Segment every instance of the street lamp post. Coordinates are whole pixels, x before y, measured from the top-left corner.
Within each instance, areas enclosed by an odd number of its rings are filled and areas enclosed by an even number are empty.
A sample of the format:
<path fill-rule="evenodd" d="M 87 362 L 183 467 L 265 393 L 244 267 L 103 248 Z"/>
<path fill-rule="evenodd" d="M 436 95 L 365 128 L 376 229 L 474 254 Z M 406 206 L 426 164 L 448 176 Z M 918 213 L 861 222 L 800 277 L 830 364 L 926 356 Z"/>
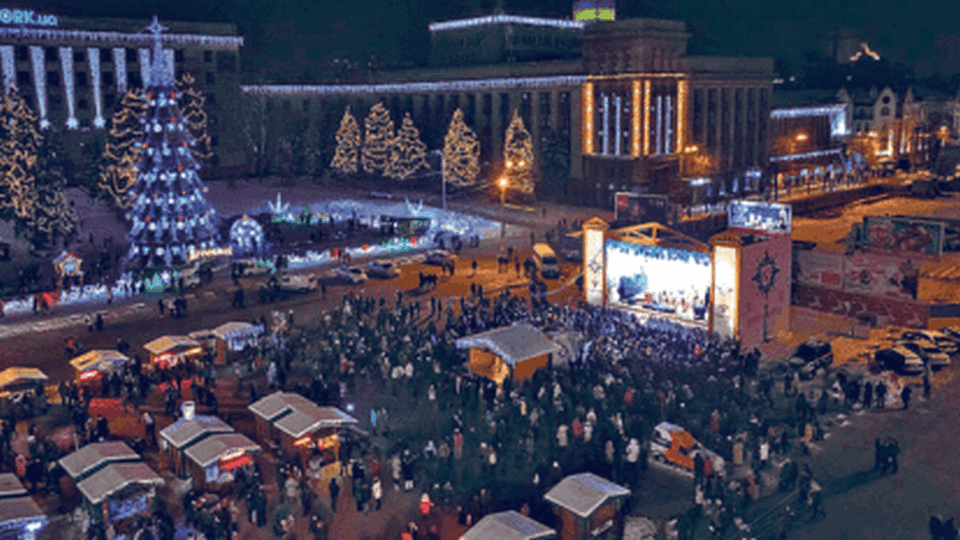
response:
<path fill-rule="evenodd" d="M 505 220 L 506 216 L 505 207 L 505 193 L 509 182 L 506 176 L 502 176 L 498 181 L 498 185 L 500 189 L 501 211 L 501 238 L 505 238 Z"/>

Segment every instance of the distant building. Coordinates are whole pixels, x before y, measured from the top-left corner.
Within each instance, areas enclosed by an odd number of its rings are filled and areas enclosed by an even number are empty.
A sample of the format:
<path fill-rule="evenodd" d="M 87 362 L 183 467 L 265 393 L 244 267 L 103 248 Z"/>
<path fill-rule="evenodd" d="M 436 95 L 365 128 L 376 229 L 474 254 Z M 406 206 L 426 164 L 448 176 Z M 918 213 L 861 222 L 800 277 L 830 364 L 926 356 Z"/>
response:
<path fill-rule="evenodd" d="M 808 176 L 824 178 L 839 172 L 843 157 L 843 144 L 850 132 L 846 105 L 838 100 L 835 92 L 828 90 L 778 91 L 774 92 L 773 107 L 771 111 L 771 154 L 770 159 L 772 172 L 781 185 L 780 192 L 786 192 L 788 179 Z"/>

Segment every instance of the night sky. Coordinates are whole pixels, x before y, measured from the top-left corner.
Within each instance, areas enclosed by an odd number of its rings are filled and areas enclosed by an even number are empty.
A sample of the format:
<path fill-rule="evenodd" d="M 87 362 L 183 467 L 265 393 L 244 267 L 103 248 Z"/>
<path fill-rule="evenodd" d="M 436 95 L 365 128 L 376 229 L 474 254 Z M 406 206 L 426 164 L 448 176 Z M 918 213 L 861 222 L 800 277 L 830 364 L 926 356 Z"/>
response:
<path fill-rule="evenodd" d="M 429 50 L 428 22 L 491 13 L 497 6 L 497 0 L 277 0 L 269 3 L 250 0 L 138 0 L 101 0 L 83 3 L 74 0 L 45 3 L 8 4 L 75 17 L 89 16 L 147 18 L 156 13 L 163 19 L 235 23 L 247 42 L 241 52 L 245 81 L 305 82 L 320 79 L 336 55 L 347 55 L 354 61 L 364 61 L 375 53 L 381 66 L 424 63 Z M 809 52 L 827 53 L 832 35 L 839 30 L 859 31 L 882 55 L 895 62 L 928 63 L 934 60 L 933 39 L 936 34 L 960 34 L 960 3 L 938 2 L 935 9 L 926 9 L 909 2 L 890 0 L 854 0 L 847 2 L 816 0 L 795 0 L 791 2 L 758 0 L 667 0 L 660 2 L 619 0 L 617 18 L 634 17 L 668 18 L 686 21 L 692 34 L 688 54 L 757 55 L 802 59 Z M 506 13 L 570 18 L 572 0 L 500 0 Z"/>

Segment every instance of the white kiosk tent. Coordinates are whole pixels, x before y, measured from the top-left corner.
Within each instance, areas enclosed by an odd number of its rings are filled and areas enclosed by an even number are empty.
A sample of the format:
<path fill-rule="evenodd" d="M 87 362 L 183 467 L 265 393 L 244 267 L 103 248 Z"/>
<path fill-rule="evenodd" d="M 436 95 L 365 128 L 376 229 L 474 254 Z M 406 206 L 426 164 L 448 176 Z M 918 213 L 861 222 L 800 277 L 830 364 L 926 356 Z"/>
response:
<path fill-rule="evenodd" d="M 515 511 L 506 511 L 488 515 L 477 522 L 474 526 L 461 536 L 459 540 L 547 540 L 556 538 L 556 531 Z"/>
<path fill-rule="evenodd" d="M 240 351 L 251 345 L 255 345 L 264 332 L 264 326 L 243 322 L 230 321 L 210 330 L 190 332 L 189 337 L 202 343 L 207 352 L 213 354 L 215 363 L 224 364 L 228 361 L 230 353 Z"/>
<path fill-rule="evenodd" d="M 461 338 L 456 341 L 457 349 L 469 349 L 470 353 L 469 363 L 471 371 L 501 384 L 507 376 L 511 376 L 514 381 L 521 382 L 532 377 L 537 370 L 552 364 L 553 356 L 561 350 L 560 346 L 534 327 L 524 324 L 503 327 Z"/>
<path fill-rule="evenodd" d="M 48 518 L 34 500 L 29 496 L 27 491 L 14 473 L 2 473 L 0 477 L 0 538 L 13 538 L 27 540 L 33 540 L 38 532 L 47 524 Z"/>

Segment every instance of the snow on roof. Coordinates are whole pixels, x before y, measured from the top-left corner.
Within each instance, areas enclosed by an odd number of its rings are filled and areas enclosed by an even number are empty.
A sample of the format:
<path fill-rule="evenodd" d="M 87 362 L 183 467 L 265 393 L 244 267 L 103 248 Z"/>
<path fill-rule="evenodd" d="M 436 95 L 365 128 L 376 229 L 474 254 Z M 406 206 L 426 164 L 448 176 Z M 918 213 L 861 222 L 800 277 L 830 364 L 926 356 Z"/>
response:
<path fill-rule="evenodd" d="M 18 521 L 33 518 L 42 521 L 46 521 L 46 517 L 42 510 L 32 498 L 27 496 L 0 499 L 0 523 L 17 520 Z"/>
<path fill-rule="evenodd" d="M 95 443 L 89 444 L 78 450 L 60 459 L 59 463 L 72 478 L 77 478 L 104 464 L 119 462 L 140 460 L 141 456 L 132 450 L 126 443 L 119 441 L 111 441 L 113 442 Z"/>
<path fill-rule="evenodd" d="M 4 473 L 0 475 L 0 498 L 16 496 L 27 495 L 27 491 L 23 486 L 16 474 L 12 473 Z"/>
<path fill-rule="evenodd" d="M 233 321 L 225 323 L 212 330 L 215 335 L 221 339 L 227 340 L 231 339 L 235 339 L 239 337 L 255 336 L 263 333 L 263 326 L 255 325 L 250 323 Z"/>
<path fill-rule="evenodd" d="M 456 341 L 457 349 L 482 348 L 490 349 L 512 366 L 531 358 L 560 351 L 561 347 L 548 338 L 542 332 L 527 324 L 503 327 L 474 335 L 461 338 Z"/>
<path fill-rule="evenodd" d="M 15 367 L 11 367 L 0 372 L 0 388 L 24 380 L 47 380 L 48 378 L 44 372 L 36 368 Z"/>
<path fill-rule="evenodd" d="M 191 420 L 182 417 L 162 430 L 159 435 L 177 449 L 181 449 L 207 434 L 216 433 L 229 433 L 234 431 L 233 427 L 214 416 L 204 415 L 195 415 Z"/>
<path fill-rule="evenodd" d="M 90 369 L 96 369 L 100 371 L 109 371 L 118 366 L 130 362 L 130 358 L 115 350 L 92 350 L 70 360 L 70 364 L 78 371 L 84 371 Z"/>
<path fill-rule="evenodd" d="M 321 407 L 299 394 L 278 391 L 248 406 L 248 409 L 261 418 L 275 424 L 277 428 L 293 437 L 299 437 L 316 429 L 328 427 L 339 427 L 350 424 L 356 424 L 357 420 L 346 413 L 334 407 Z"/>
<path fill-rule="evenodd" d="M 261 447 L 239 432 L 213 435 L 191 446 L 184 451 L 185 455 L 200 466 L 205 467 L 213 463 L 232 450 L 241 449 L 251 452 L 261 452 Z"/>
<path fill-rule="evenodd" d="M 548 539 L 556 537 L 556 531 L 515 511 L 506 511 L 488 515 L 477 522 L 474 526 L 461 536 L 459 540 L 533 540 Z"/>
<path fill-rule="evenodd" d="M 569 510 L 583 518 L 587 518 L 609 499 L 630 496 L 631 490 L 591 473 L 582 473 L 566 477 L 543 496 L 547 501 Z"/>
<path fill-rule="evenodd" d="M 93 475 L 77 484 L 79 490 L 92 504 L 99 504 L 112 495 L 129 485 L 136 484 L 151 486 L 162 486 L 165 481 L 143 462 L 133 462 L 131 463 L 117 463 L 111 464 Z"/>
<path fill-rule="evenodd" d="M 156 339 L 143 346 L 152 354 L 161 354 L 175 348 L 181 347 L 186 348 L 197 347 L 201 344 L 187 336 L 175 335 L 167 335 Z"/>

